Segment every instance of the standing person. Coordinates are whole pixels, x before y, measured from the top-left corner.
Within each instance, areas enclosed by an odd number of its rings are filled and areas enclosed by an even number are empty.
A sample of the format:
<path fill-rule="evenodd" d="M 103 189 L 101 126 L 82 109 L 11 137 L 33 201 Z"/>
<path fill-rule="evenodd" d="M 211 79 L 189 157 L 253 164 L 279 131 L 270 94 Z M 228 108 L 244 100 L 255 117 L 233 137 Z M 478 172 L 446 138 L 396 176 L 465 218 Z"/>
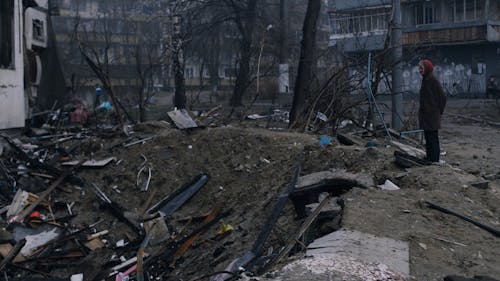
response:
<path fill-rule="evenodd" d="M 424 130 L 427 160 L 433 162 L 439 162 L 440 150 L 438 134 L 438 131 L 441 127 L 441 117 L 444 111 L 446 103 L 446 96 L 440 83 L 434 75 L 433 72 L 433 66 L 430 60 L 425 59 L 419 63 L 419 71 L 422 76 L 422 81 L 420 91 L 420 97 L 419 120 L 420 128 Z"/>
<path fill-rule="evenodd" d="M 95 99 L 94 108 L 95 108 L 100 105 L 100 98 L 102 94 L 102 89 L 98 83 L 95 88 Z"/>
<path fill-rule="evenodd" d="M 95 118 L 96 126 L 97 127 L 99 123 L 99 119 L 97 113 L 97 108 L 100 104 L 101 103 L 102 89 L 99 84 L 96 84 L 95 91 L 95 98 L 94 105 L 93 109 Z"/>

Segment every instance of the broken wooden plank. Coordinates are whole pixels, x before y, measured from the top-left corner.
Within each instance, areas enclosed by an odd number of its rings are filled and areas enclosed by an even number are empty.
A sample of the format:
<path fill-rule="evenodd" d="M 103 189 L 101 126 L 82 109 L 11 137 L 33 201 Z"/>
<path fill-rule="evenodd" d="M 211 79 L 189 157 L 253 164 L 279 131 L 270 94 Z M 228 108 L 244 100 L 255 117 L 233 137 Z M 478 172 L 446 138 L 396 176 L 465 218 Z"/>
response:
<path fill-rule="evenodd" d="M 10 263 L 11 260 L 15 258 L 24 246 L 26 244 L 26 240 L 24 239 L 23 239 L 16 243 L 16 244 L 9 252 L 1 262 L 0 265 L 0 273 L 8 263 Z"/>
<path fill-rule="evenodd" d="M 222 105 L 219 105 L 215 107 L 206 112 L 202 113 L 202 114 L 197 120 L 197 121 L 202 122 L 211 115 L 217 111 L 221 109 L 222 109 Z"/>
<path fill-rule="evenodd" d="M 4 244 L 1 244 L 0 247 L 0 254 L 4 259 L 8 256 L 13 247 L 15 247 L 8 243 Z M 13 258 L 12 262 L 21 262 L 25 260 L 26 260 L 25 257 L 20 254 L 18 254 Z"/>
<path fill-rule="evenodd" d="M 414 139 L 408 137 L 403 134 L 407 133 L 405 134 L 412 133 L 423 133 L 423 130 L 416 130 L 403 132 L 399 132 L 391 128 L 388 128 L 388 132 L 395 138 L 400 139 L 398 140 L 403 140 L 416 146 L 420 144 L 420 142 Z"/>
<path fill-rule="evenodd" d="M 54 182 L 44 191 L 40 194 L 37 200 L 29 205 L 21 214 L 13 216 L 13 217 L 9 219 L 9 224 L 17 222 L 22 223 L 27 216 L 32 213 L 32 212 L 43 200 L 69 176 L 71 175 L 73 171 L 80 167 L 80 165 L 86 160 L 81 160 L 79 163 L 70 169 L 66 171 Z"/>
<path fill-rule="evenodd" d="M 364 146 L 364 142 L 355 137 L 356 136 L 345 134 L 337 133 L 337 139 L 341 144 L 351 146 L 351 145 Z"/>
<path fill-rule="evenodd" d="M 20 189 L 18 189 L 9 207 L 6 215 L 8 219 L 9 218 L 18 214 L 26 207 L 28 203 L 29 193 Z"/>
<path fill-rule="evenodd" d="M 103 167 L 107 165 L 113 161 L 115 161 L 118 159 L 115 157 L 104 158 L 106 159 L 97 160 L 93 159 L 83 162 L 81 166 L 84 167 Z M 75 161 L 71 161 L 63 162 L 62 165 L 65 166 L 73 166 L 77 165 L 80 161 L 76 160 Z"/>
<path fill-rule="evenodd" d="M 180 246 L 174 254 L 173 256 L 173 260 L 171 264 L 172 268 L 173 267 L 179 258 L 183 256 L 183 255 L 194 242 L 200 237 L 202 233 L 201 231 L 192 236 L 181 245 Z M 204 220 L 202 223 L 202 226 L 208 224 L 216 218 L 220 212 L 220 208 L 215 208 Z"/>
<path fill-rule="evenodd" d="M 92 251 L 96 251 L 96 250 L 104 247 L 106 245 L 99 239 L 94 239 L 89 241 L 84 244 L 88 249 Z"/>
<path fill-rule="evenodd" d="M 408 168 L 416 166 L 419 166 L 430 165 L 431 163 L 424 159 L 417 158 L 400 151 L 396 150 L 395 152 L 394 150 L 395 162 L 396 164 L 403 168 Z"/>
<path fill-rule="evenodd" d="M 290 251 L 296 243 L 296 242 L 305 232 L 315 220 L 318 216 L 325 205 L 331 200 L 331 196 L 329 194 L 326 198 L 321 201 L 321 202 L 313 212 L 308 217 L 303 223 L 296 233 L 288 240 L 285 247 L 273 261 L 268 264 L 270 265 L 273 263 L 277 263 L 285 257 Z"/>
<path fill-rule="evenodd" d="M 98 198 L 102 200 L 104 206 L 109 209 L 112 214 L 121 221 L 128 225 L 131 229 L 135 231 L 139 239 L 143 236 L 144 232 L 142 228 L 138 225 L 136 221 L 133 221 L 126 217 L 124 211 L 123 207 L 113 201 L 96 185 L 92 183 L 94 187 L 94 191 Z"/>
<path fill-rule="evenodd" d="M 125 143 L 124 142 L 123 147 L 129 147 L 139 144 L 143 144 L 147 141 L 154 139 L 155 136 L 151 136 L 149 137 L 148 137 L 135 141 L 127 143 Z"/>
<path fill-rule="evenodd" d="M 53 175 L 57 176 L 61 176 L 66 173 L 53 166 L 47 164 L 37 158 L 32 158 L 17 145 L 13 140 L 8 137 L 4 135 L 0 134 L 0 137 L 3 137 L 14 149 L 19 155 L 20 159 L 29 163 L 33 167 L 37 167 L 42 169 Z M 65 176 L 73 184 L 82 185 L 82 180 L 70 174 Z"/>
<path fill-rule="evenodd" d="M 395 141 L 394 140 L 389 143 L 405 153 L 414 157 L 420 158 L 424 158 L 426 157 L 426 153 L 422 150 L 412 146 L 400 143 L 401 142 Z"/>

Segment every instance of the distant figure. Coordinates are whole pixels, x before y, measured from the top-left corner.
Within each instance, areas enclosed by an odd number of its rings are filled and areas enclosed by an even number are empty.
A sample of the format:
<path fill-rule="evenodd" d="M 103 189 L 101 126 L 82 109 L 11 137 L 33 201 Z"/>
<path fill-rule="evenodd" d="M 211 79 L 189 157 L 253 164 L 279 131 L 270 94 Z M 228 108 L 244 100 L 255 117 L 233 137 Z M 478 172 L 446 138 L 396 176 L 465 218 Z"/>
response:
<path fill-rule="evenodd" d="M 424 130 L 427 160 L 433 162 L 439 162 L 440 150 L 438 131 L 441 127 L 441 117 L 444 111 L 446 103 L 446 96 L 439 81 L 437 79 L 433 74 L 433 66 L 430 60 L 424 60 L 419 63 L 419 72 L 423 76 L 420 91 L 420 97 L 419 120 L 420 128 Z"/>
<path fill-rule="evenodd" d="M 94 108 L 100 105 L 100 98 L 102 94 L 102 88 L 97 84 L 95 88 L 95 101 Z"/>
<path fill-rule="evenodd" d="M 498 98 L 500 95 L 499 96 L 500 90 L 500 86 L 499 88 L 496 82 L 496 78 L 494 76 L 490 76 L 488 80 L 487 87 L 487 97 L 491 99 L 492 98 Z"/>
<path fill-rule="evenodd" d="M 80 100 L 76 99 L 72 99 L 64 106 L 64 110 L 70 112 L 70 122 L 73 123 L 77 123 L 83 126 L 87 124 L 88 122 L 88 114 L 87 110 L 84 105 Z"/>

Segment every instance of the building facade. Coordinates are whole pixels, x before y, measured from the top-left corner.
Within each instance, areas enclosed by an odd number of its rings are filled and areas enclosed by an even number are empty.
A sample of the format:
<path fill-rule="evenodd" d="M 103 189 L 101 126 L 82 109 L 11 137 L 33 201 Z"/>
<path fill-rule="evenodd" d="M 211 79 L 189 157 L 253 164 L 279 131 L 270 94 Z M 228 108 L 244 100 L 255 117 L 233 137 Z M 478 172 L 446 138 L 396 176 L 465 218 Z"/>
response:
<path fill-rule="evenodd" d="M 127 0 L 123 1 L 71 0 L 51 0 L 52 4 L 57 13 L 52 19 L 57 43 L 59 56 L 64 73 L 68 96 L 79 98 L 87 104 L 92 104 L 95 87 L 101 83 L 82 55 L 80 48 L 83 47 L 104 70 L 109 77 L 114 90 L 126 101 L 140 91 L 139 70 L 148 78 L 148 91 L 157 91 L 162 87 L 168 73 L 161 65 L 168 64 L 164 60 L 167 56 L 163 42 L 166 32 L 164 28 L 164 17 L 158 13 L 164 5 L 166 1 L 135 1 Z"/>
<path fill-rule="evenodd" d="M 88 65 L 80 53 L 79 41 L 98 53 L 100 60 L 107 69 L 115 91 L 126 104 L 134 107 L 134 97 L 140 89 L 138 66 L 144 70 L 149 68 L 147 91 L 172 93 L 174 89 L 174 76 L 172 64 L 172 37 L 173 31 L 172 16 L 176 7 L 188 8 L 187 2 L 183 2 L 174 7 L 173 1 L 165 0 L 158 1 L 144 0 L 52 0 L 57 10 L 58 15 L 52 18 L 59 50 L 59 54 L 70 96 L 76 97 L 88 104 L 92 104 L 95 86 L 101 83 L 95 74 Z M 186 87 L 188 91 L 192 89 L 198 91 L 201 85 L 208 89 L 210 75 L 207 64 L 190 48 L 184 48 L 184 74 Z M 220 85 L 229 85 L 234 78 L 234 71 L 235 59 L 225 38 L 220 38 L 224 43 L 219 51 L 220 55 L 218 77 Z M 141 63 L 137 61 L 137 52 L 141 48 Z M 201 44 L 195 48 L 203 49 L 205 45 Z"/>
<path fill-rule="evenodd" d="M 434 62 L 436 75 L 440 78 L 446 91 L 451 95 L 485 96 L 487 86 L 487 82 L 490 77 L 500 77 L 500 1 L 490 0 L 402 0 L 401 4 L 404 60 L 404 70 L 403 75 L 405 91 L 414 93 L 418 92 L 420 81 L 417 64 L 420 59 L 427 58 Z M 330 19 L 330 46 L 345 52 L 353 53 L 374 51 L 383 49 L 392 15 L 392 0 L 331 0 L 329 13 Z"/>
<path fill-rule="evenodd" d="M 1 0 L 0 5 L 0 129 L 24 127 L 26 118 L 28 118 L 31 107 L 37 99 L 44 98 L 43 92 L 41 98 L 39 89 L 43 80 L 46 62 L 44 59 L 47 52 L 48 42 L 48 2 L 43 0 L 32 1 L 10 0 Z"/>

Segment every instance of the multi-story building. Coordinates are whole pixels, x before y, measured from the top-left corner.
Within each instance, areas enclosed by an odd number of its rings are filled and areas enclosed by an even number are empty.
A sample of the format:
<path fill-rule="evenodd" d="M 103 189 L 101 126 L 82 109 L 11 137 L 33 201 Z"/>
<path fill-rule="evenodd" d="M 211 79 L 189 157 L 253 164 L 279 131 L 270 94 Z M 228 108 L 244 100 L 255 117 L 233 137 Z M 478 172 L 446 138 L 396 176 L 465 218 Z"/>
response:
<path fill-rule="evenodd" d="M 157 91 L 164 86 L 169 73 L 166 69 L 168 55 L 165 44 L 168 31 L 165 24 L 167 16 L 160 13 L 167 10 L 164 6 L 166 1 L 143 1 L 121 0 L 108 1 L 88 0 L 51 0 L 52 4 L 57 13 L 52 19 L 61 62 L 67 86 L 68 92 L 89 104 L 93 102 L 93 96 L 96 85 L 101 83 L 80 52 L 80 47 L 84 48 L 94 61 L 100 65 L 108 75 L 115 91 L 120 94 L 123 102 L 128 100 L 133 103 L 133 98 L 140 90 L 141 84 L 138 71 L 142 71 L 148 81 L 148 91 Z"/>
<path fill-rule="evenodd" d="M 485 94 L 488 78 L 500 76 L 500 1 L 492 0 L 401 0 L 404 64 L 404 90 L 410 92 L 418 92 L 420 80 L 417 65 L 418 60 L 422 58 L 429 58 L 435 64 L 435 71 L 441 80 L 446 91 L 452 94 L 464 94 L 480 96 Z M 380 50 L 384 47 L 391 18 L 392 0 L 330 0 L 330 46 L 349 53 L 366 52 Z"/>

